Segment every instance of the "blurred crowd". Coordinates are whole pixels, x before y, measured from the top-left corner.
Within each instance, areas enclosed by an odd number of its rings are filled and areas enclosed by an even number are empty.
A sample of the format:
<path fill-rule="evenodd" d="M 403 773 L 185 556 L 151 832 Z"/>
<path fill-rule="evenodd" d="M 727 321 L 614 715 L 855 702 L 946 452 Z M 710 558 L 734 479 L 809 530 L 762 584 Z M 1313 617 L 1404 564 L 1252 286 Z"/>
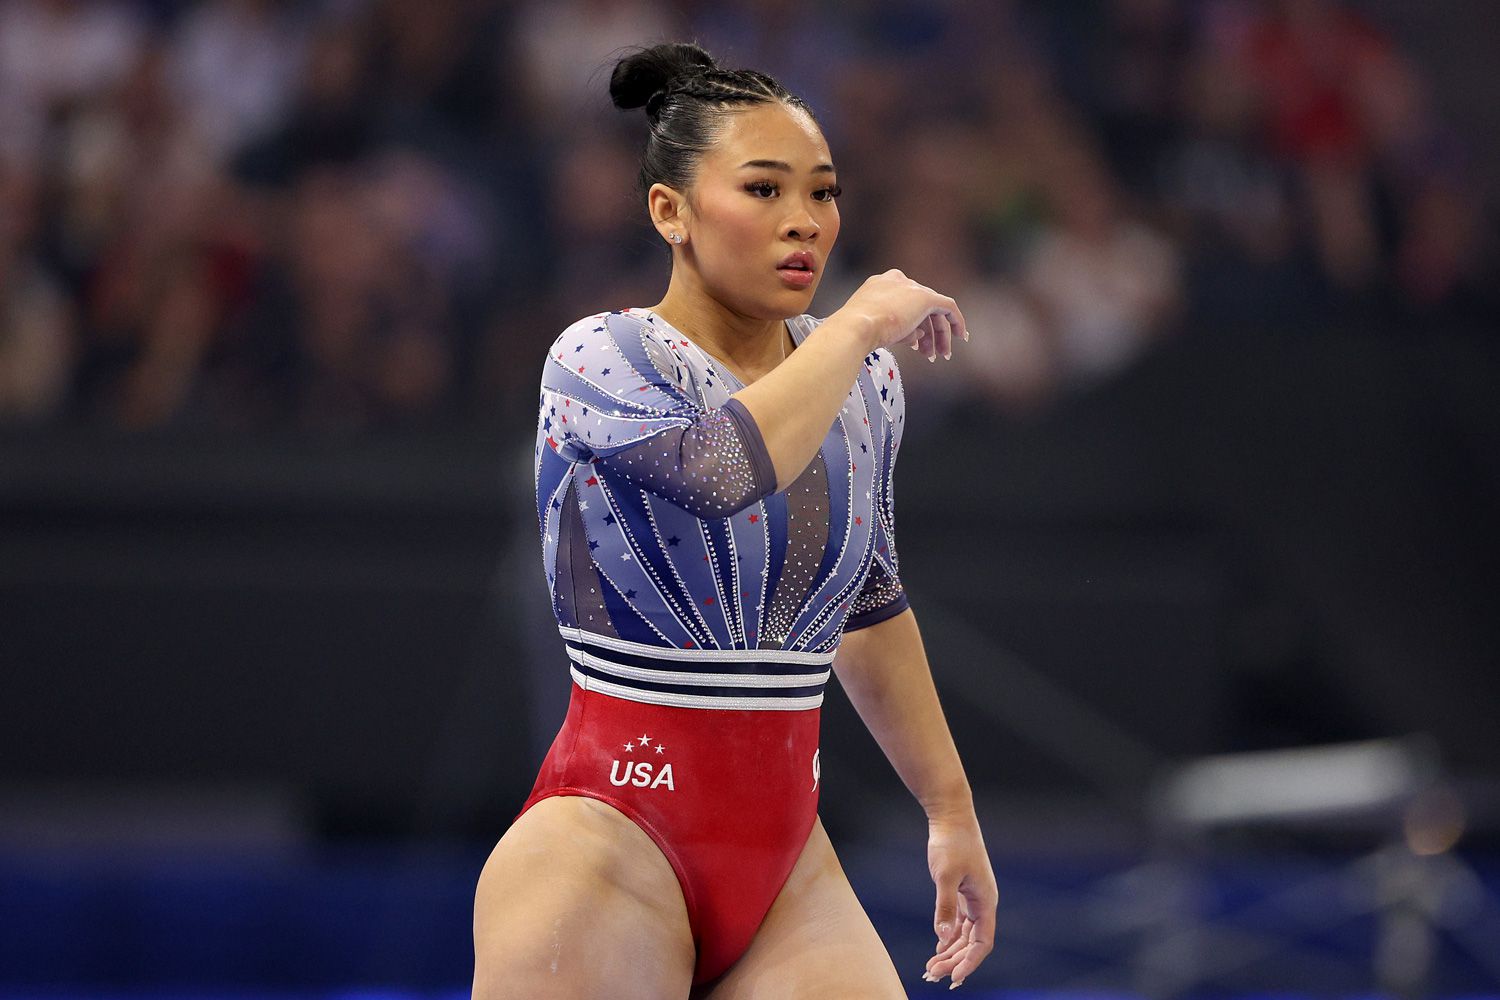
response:
<path fill-rule="evenodd" d="M 5 0 L 0 3 L 0 425 L 357 431 L 507 420 L 530 408 L 544 345 L 568 322 L 594 311 L 659 301 L 669 264 L 634 186 L 645 117 L 610 107 L 607 77 L 622 46 L 694 38 L 724 63 L 769 71 L 816 109 L 841 171 L 843 235 L 812 311 L 830 313 L 866 275 L 894 265 L 958 298 L 978 336 L 935 397 L 1025 414 L 1114 376 L 1165 335 L 1353 316 L 1453 321 L 1495 315 L 1490 207 L 1470 150 L 1435 112 L 1430 80 L 1376 20 L 1337 0 L 938 0 L 733 0 Z"/>

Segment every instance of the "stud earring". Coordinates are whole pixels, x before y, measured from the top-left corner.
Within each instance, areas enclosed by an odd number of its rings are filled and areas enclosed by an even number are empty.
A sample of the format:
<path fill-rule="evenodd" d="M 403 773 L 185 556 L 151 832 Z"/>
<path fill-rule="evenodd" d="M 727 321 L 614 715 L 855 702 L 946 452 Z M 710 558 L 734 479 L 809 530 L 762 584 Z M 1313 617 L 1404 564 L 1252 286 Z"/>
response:
<path fill-rule="evenodd" d="M 675 244 L 681 244 L 684 238 L 678 233 L 674 233 L 670 235 L 670 240 Z"/>

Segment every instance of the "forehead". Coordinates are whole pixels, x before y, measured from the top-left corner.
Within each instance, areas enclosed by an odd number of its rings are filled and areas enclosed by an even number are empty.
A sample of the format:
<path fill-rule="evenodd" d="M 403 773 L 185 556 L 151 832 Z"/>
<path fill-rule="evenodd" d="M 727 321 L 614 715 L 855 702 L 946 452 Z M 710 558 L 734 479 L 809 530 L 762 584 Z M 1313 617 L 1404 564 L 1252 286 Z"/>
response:
<path fill-rule="evenodd" d="M 724 116 L 722 130 L 712 148 L 705 155 L 703 163 L 713 169 L 736 169 L 747 160 L 780 160 L 790 164 L 797 173 L 804 173 L 817 164 L 831 162 L 829 151 L 820 129 L 806 112 L 775 102 L 731 112 Z"/>

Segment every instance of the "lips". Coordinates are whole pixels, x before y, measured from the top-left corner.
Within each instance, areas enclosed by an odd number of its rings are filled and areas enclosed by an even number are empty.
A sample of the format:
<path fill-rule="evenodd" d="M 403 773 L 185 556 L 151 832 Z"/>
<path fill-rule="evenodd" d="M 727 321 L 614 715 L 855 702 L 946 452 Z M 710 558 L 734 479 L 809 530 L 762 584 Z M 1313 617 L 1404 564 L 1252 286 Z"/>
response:
<path fill-rule="evenodd" d="M 809 251 L 796 251 L 786 256 L 777 266 L 777 270 L 793 270 L 811 272 L 816 270 L 814 257 Z"/>

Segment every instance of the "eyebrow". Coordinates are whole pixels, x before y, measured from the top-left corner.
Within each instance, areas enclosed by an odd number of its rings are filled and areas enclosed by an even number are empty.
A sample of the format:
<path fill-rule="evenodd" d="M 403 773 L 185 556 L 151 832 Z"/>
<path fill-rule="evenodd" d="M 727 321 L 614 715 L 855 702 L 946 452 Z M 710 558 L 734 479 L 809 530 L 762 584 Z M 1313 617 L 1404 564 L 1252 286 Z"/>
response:
<path fill-rule="evenodd" d="M 741 169 L 750 168 L 774 169 L 790 173 L 793 169 L 786 161 L 759 159 L 745 162 L 741 165 Z M 810 173 L 836 173 L 834 166 L 828 163 L 823 163 L 815 166 L 811 169 Z"/>

